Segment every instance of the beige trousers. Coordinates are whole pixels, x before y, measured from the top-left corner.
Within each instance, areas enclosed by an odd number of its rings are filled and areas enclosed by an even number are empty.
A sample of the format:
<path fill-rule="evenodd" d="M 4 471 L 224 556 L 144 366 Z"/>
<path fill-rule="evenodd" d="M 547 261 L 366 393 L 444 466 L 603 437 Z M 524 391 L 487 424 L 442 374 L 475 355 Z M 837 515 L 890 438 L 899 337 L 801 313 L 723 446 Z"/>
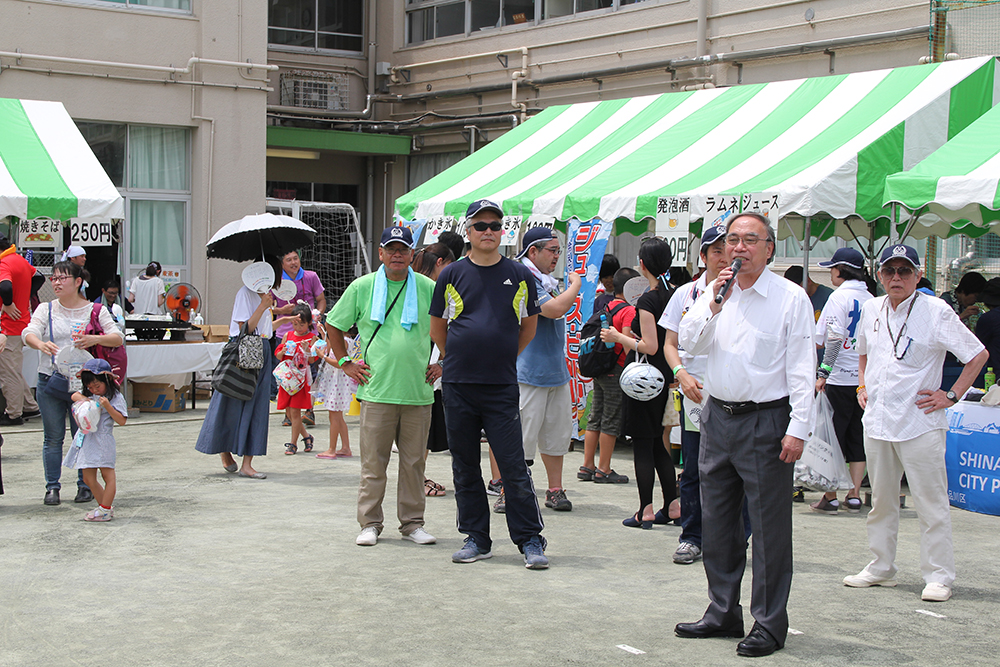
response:
<path fill-rule="evenodd" d="M 0 353 L 0 387 L 6 400 L 6 413 L 9 417 L 14 418 L 21 416 L 24 411 L 37 412 L 38 406 L 22 374 L 23 344 L 21 336 L 8 335 L 6 345 Z"/>
<path fill-rule="evenodd" d="M 357 518 L 362 528 L 373 527 L 382 533 L 384 516 L 382 506 L 388 479 L 387 474 L 393 440 L 398 447 L 397 511 L 401 534 L 406 535 L 424 525 L 424 513 L 426 498 L 424 490 L 425 454 L 431 417 L 431 405 L 417 406 L 366 402 L 361 402 L 360 433 L 361 478 L 359 491 Z"/>

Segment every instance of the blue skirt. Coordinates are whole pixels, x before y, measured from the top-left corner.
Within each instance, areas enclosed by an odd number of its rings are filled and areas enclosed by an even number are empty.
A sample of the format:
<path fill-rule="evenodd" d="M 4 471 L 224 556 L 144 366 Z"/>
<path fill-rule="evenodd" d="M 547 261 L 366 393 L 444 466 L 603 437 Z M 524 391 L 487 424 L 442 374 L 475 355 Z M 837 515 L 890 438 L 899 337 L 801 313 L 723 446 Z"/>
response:
<path fill-rule="evenodd" d="M 253 397 L 247 401 L 239 401 L 214 390 L 196 445 L 196 451 L 208 454 L 220 454 L 226 451 L 238 456 L 266 456 L 268 432 L 270 379 L 272 374 L 273 356 L 264 353 L 264 366 L 260 370 L 255 391 Z"/>

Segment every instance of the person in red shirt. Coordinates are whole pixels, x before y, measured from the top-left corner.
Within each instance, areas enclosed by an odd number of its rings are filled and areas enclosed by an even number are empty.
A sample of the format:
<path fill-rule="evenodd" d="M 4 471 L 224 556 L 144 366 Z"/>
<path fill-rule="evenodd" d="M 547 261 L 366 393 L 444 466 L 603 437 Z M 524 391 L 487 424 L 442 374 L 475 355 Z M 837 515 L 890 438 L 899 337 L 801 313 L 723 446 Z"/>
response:
<path fill-rule="evenodd" d="M 621 344 L 615 344 L 615 350 L 619 355 L 619 361 L 613 372 L 606 376 L 594 378 L 594 394 L 584 442 L 584 462 L 577 474 L 579 480 L 600 483 L 628 483 L 628 477 L 617 473 L 611 467 L 611 459 L 617 439 L 622 435 L 622 391 L 619 384 L 619 379 L 625 364 L 626 353 Z M 625 302 L 622 292 L 627 281 L 641 274 L 632 268 L 621 268 L 613 275 L 614 289 L 614 298 L 606 303 L 605 309 L 610 312 L 620 305 L 625 304 L 611 319 L 610 325 L 622 334 L 628 330 L 635 315 L 635 308 Z M 597 466 L 594 459 L 599 447 L 600 452 Z"/>
<path fill-rule="evenodd" d="M 0 299 L 3 305 L 0 314 L 0 332 L 7 338 L 0 350 L 0 387 L 6 400 L 6 413 L 0 417 L 0 426 L 22 425 L 24 420 L 38 417 L 40 413 L 36 402 L 22 374 L 23 345 L 21 335 L 31 318 L 30 298 L 44 282 L 44 277 L 17 252 L 5 235 L 0 234 Z"/>

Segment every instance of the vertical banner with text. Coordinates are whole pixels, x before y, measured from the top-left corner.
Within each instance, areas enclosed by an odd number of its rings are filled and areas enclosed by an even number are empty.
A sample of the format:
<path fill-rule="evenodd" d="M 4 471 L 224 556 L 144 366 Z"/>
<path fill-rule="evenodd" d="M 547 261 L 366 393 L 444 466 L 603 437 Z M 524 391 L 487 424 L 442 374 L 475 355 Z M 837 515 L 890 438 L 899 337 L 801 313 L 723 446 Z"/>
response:
<path fill-rule="evenodd" d="M 570 377 L 572 409 L 572 416 L 578 433 L 579 419 L 586 405 L 586 396 L 590 389 L 591 379 L 579 376 L 578 359 L 582 326 L 591 317 L 600 268 L 613 227 L 613 222 L 596 219 L 585 221 L 571 219 L 567 224 L 566 273 L 575 272 L 582 275 L 582 287 L 573 305 L 565 316 L 566 327 L 567 361 Z"/>

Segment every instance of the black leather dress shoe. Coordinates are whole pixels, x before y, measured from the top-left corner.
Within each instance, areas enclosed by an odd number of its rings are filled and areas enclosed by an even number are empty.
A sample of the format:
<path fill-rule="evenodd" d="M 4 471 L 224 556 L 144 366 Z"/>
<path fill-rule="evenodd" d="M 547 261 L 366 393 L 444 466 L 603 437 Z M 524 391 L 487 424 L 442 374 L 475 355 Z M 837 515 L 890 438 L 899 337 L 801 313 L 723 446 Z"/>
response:
<path fill-rule="evenodd" d="M 724 627 L 716 626 L 708 623 L 703 619 L 697 622 L 691 623 L 678 623 L 675 627 L 675 633 L 678 637 L 687 638 L 713 638 L 718 637 L 739 638 L 744 636 L 742 624 L 736 626 Z"/>
<path fill-rule="evenodd" d="M 749 634 L 737 645 L 737 655 L 747 657 L 758 657 L 770 655 L 781 648 L 773 636 L 757 623 L 755 623 Z"/>
<path fill-rule="evenodd" d="M 60 493 L 58 489 L 48 489 L 45 494 L 43 503 L 46 505 L 59 505 L 61 501 L 60 500 Z"/>
<path fill-rule="evenodd" d="M 74 499 L 74 503 L 85 503 L 94 500 L 94 497 L 90 489 L 86 487 L 78 487 L 78 491 Z"/>

